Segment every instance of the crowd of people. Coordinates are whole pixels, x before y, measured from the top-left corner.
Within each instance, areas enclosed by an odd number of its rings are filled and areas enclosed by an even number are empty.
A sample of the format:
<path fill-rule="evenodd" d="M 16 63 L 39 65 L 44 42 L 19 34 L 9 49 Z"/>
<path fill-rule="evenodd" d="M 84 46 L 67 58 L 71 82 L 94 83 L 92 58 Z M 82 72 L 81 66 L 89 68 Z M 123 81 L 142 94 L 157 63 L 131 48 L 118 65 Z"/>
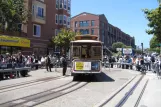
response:
<path fill-rule="evenodd" d="M 67 67 L 67 61 L 65 55 L 61 56 L 63 57 L 58 58 L 57 56 L 53 55 L 39 56 L 33 55 L 35 54 L 27 56 L 24 55 L 20 52 L 16 53 L 18 54 L 9 55 L 11 54 L 7 53 L 4 55 L 0 55 L 0 69 L 4 67 L 4 65 L 12 65 L 13 68 L 13 66 L 16 67 L 20 67 L 31 66 L 31 68 L 35 67 L 35 69 L 37 69 L 40 67 L 38 66 L 45 67 L 47 71 L 51 72 L 51 69 L 53 66 L 56 67 L 54 66 L 58 67 L 62 66 L 63 68 L 63 75 L 65 75 Z"/>
<path fill-rule="evenodd" d="M 127 66 L 131 65 L 133 67 L 131 68 L 139 71 L 142 69 L 146 69 L 146 71 L 151 71 L 155 73 L 155 72 L 158 73 L 160 72 L 161 66 L 161 55 L 153 54 L 145 54 L 143 55 L 134 55 L 136 56 L 127 55 L 114 57 L 114 56 L 109 57 L 105 57 L 104 61 L 108 61 L 108 64 L 109 62 L 111 68 L 113 68 L 113 64 L 115 63 L 116 64 L 117 62 L 118 67 L 121 67 L 121 65 L 126 64 Z"/>
<path fill-rule="evenodd" d="M 64 54 L 61 58 L 59 58 L 54 55 L 38 56 L 33 55 L 27 56 L 23 55 L 20 51 L 19 53 L 11 55 L 8 53 L 7 53 L 4 55 L 0 55 L 0 69 L 3 68 L 3 65 L 10 64 L 14 65 L 14 67 L 20 67 L 29 66 L 34 67 L 37 69 L 40 67 L 38 66 L 45 67 L 46 67 L 46 70 L 50 72 L 52 72 L 51 68 L 56 66 L 58 67 L 62 66 L 63 68 L 62 75 L 64 75 L 66 74 L 67 66 L 67 60 Z M 123 64 L 127 66 L 127 68 L 131 67 L 131 69 L 134 69 L 140 71 L 144 69 L 150 71 L 158 73 L 158 75 L 160 75 L 161 63 L 161 55 L 151 54 L 147 54 L 143 55 L 134 55 L 136 56 L 126 55 L 121 56 L 113 57 L 115 56 L 105 57 L 103 61 L 103 62 L 107 62 L 109 63 L 111 68 L 113 68 L 114 63 L 117 63 L 117 67 L 121 68 L 121 67 Z"/>

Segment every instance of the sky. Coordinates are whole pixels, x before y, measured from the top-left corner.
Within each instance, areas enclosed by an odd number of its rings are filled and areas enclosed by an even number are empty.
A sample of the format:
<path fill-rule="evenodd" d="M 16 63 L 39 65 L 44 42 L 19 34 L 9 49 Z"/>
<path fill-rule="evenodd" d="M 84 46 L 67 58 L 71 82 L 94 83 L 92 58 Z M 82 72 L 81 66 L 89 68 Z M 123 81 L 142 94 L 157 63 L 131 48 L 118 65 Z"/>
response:
<path fill-rule="evenodd" d="M 147 18 L 146 20 L 144 13 L 142 11 L 142 9 L 148 8 L 149 9 L 155 9 L 158 5 L 158 4 L 157 0 L 71 0 L 71 15 L 72 17 L 79 14 L 83 12 L 87 12 L 95 14 L 104 14 L 106 17 L 109 23 L 110 23 L 115 26 L 116 26 L 122 30 L 124 32 L 130 35 L 135 37 L 135 43 L 137 46 L 141 46 L 141 43 L 144 43 L 144 47 L 147 48 L 149 48 L 149 42 L 152 37 L 152 35 L 148 35 L 145 31 L 145 30 L 148 29 L 147 23 L 148 24 Z"/>

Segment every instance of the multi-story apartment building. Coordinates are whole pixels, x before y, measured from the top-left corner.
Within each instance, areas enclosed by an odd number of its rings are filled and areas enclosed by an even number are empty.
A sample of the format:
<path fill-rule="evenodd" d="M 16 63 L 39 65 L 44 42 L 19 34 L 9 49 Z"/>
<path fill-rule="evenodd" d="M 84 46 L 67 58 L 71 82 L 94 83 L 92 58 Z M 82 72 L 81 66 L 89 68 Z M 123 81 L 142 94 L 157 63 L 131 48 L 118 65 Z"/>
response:
<path fill-rule="evenodd" d="M 51 41 L 54 36 L 56 36 L 59 30 L 64 27 L 70 27 L 70 23 L 71 5 L 71 0 L 25 0 L 25 5 L 29 11 L 30 10 L 32 13 L 32 14 L 27 23 L 28 24 L 23 24 L 22 27 L 23 36 L 31 40 L 31 47 L 27 49 L 23 49 L 23 53 L 32 54 L 32 53 L 36 54 L 40 54 L 44 55 L 50 51 L 51 47 L 53 51 L 53 45 L 51 45 Z"/>
<path fill-rule="evenodd" d="M 113 43 L 118 42 L 123 42 L 125 45 L 135 47 L 135 38 L 125 33 L 118 28 L 109 23 L 104 14 L 98 15 L 85 12 L 82 13 L 77 15 L 71 18 L 71 29 L 76 32 L 80 32 L 82 34 L 86 34 L 97 35 L 99 40 L 103 42 L 104 42 L 104 46 L 108 47 L 112 46 Z"/>

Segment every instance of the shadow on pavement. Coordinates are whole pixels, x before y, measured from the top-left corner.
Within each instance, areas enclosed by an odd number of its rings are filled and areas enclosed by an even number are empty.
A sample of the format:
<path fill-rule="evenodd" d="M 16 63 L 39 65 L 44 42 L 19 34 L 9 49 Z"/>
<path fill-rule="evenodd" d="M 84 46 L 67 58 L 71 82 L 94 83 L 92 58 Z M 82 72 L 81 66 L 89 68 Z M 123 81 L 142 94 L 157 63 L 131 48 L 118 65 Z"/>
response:
<path fill-rule="evenodd" d="M 112 82 L 116 81 L 104 73 L 102 72 L 101 74 L 89 75 L 81 75 L 73 77 L 73 81 L 86 82 Z"/>

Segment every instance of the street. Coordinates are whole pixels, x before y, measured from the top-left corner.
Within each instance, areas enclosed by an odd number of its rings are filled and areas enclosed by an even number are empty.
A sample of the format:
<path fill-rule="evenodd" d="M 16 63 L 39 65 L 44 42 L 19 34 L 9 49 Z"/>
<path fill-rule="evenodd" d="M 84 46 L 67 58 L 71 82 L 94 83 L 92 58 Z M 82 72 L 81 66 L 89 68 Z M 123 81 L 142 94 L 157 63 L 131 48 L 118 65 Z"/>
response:
<path fill-rule="evenodd" d="M 108 107 L 115 107 L 118 103 L 131 88 L 135 84 L 136 84 L 139 79 L 142 80 L 138 85 L 131 95 L 122 106 L 129 107 L 133 107 L 137 101 L 139 97 L 143 87 L 147 79 L 149 80 L 147 87 L 142 97 L 139 101 L 139 107 L 154 107 L 154 103 L 148 101 L 153 101 L 151 96 L 156 96 L 155 101 L 155 107 L 159 107 L 160 103 L 159 101 L 160 97 L 157 92 L 160 92 L 161 90 L 159 90 L 154 93 L 150 90 L 154 87 L 161 82 L 157 79 L 153 73 L 149 72 L 145 76 L 141 76 L 139 72 L 125 69 L 115 68 L 103 68 L 103 73 L 99 75 L 93 77 L 85 76 L 87 77 L 81 76 L 77 80 L 73 81 L 73 77 L 71 76 L 68 68 L 67 76 L 62 76 L 62 69 L 57 67 L 57 72 L 53 67 L 52 72 L 48 72 L 44 69 L 40 69 L 35 71 L 31 71 L 29 77 L 1 81 L 0 86 L 0 107 L 28 107 L 30 106 L 43 107 L 97 107 L 101 106 Z M 122 89 L 118 93 L 116 91 L 126 84 L 126 87 Z M 117 93 L 112 99 L 109 99 L 113 93 Z M 160 85 L 156 86 L 159 88 Z M 149 96 L 150 93 L 150 98 Z"/>

